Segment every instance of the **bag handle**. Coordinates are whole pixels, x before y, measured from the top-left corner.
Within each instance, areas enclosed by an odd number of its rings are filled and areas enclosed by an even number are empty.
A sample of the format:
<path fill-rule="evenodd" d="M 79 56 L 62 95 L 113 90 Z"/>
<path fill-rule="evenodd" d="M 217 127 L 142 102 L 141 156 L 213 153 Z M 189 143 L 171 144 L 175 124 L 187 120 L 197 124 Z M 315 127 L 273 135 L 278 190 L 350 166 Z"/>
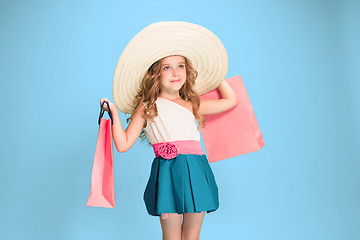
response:
<path fill-rule="evenodd" d="M 103 115 L 105 111 L 103 108 L 105 102 L 107 104 L 108 108 L 109 109 L 108 114 L 111 120 L 111 125 L 113 125 L 113 120 L 111 111 L 109 105 L 109 103 L 105 101 L 104 100 L 101 106 L 100 114 L 99 116 L 98 123 L 100 126 L 100 121 L 103 116 Z"/>

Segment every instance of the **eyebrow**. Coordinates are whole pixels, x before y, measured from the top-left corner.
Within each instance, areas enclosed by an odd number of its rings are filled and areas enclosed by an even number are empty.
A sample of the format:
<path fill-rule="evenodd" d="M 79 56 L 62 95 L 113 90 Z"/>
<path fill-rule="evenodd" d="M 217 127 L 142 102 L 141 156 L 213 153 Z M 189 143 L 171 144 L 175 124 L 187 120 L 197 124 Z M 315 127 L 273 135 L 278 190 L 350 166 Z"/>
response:
<path fill-rule="evenodd" d="M 180 62 L 177 64 L 185 64 L 185 62 Z M 167 63 L 164 64 L 162 64 L 162 66 L 167 65 L 171 65 Z"/>

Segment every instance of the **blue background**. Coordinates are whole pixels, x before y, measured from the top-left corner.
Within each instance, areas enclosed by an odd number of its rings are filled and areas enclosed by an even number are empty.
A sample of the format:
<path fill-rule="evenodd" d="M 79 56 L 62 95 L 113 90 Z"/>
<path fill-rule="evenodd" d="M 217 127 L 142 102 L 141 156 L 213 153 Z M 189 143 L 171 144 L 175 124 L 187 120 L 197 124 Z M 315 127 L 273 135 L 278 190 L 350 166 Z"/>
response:
<path fill-rule="evenodd" d="M 0 0 L 0 70 L 1 88 L 0 101 L 2 105 L 0 148 L 1 153 L 0 182 L 0 239 L 161 239 L 160 219 L 148 215 L 142 197 L 150 171 L 153 154 L 151 147 L 138 141 L 126 154 L 114 151 L 116 202 L 115 209 L 85 207 L 90 190 L 91 173 L 98 128 L 99 99 L 105 97 L 112 101 L 112 81 L 117 62 L 124 48 L 135 34 L 152 22 L 176 20 L 197 23 L 209 29 L 221 39 L 227 50 L 229 58 L 228 78 L 241 73 L 266 144 L 262 150 L 211 164 L 219 188 L 220 206 L 216 213 L 205 216 L 200 239 L 313 240 L 350 240 L 360 239 L 360 155 L 359 151 L 360 119 L 359 74 L 360 1 L 323 1 L 317 0 L 291 1 L 279 0 L 227 1 L 69 1 L 34 1 Z M 127 115 L 119 113 L 125 127 Z"/>

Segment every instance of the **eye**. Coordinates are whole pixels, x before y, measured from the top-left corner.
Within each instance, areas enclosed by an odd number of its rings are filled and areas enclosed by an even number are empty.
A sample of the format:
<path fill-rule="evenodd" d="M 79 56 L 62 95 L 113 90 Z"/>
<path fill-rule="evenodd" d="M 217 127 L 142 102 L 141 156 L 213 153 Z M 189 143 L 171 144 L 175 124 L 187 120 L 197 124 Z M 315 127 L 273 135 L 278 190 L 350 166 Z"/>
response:
<path fill-rule="evenodd" d="M 169 68 L 169 66 L 165 66 L 163 69 L 165 70 Z"/>
<path fill-rule="evenodd" d="M 180 66 L 180 68 L 184 68 L 185 66 L 183 64 L 178 66 Z"/>

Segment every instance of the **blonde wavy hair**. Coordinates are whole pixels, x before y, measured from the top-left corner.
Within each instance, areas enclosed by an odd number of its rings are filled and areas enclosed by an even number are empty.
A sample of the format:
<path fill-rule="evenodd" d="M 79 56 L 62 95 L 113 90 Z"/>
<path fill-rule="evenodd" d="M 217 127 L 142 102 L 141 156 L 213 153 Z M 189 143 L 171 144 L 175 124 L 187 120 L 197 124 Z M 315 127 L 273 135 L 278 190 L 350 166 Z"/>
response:
<path fill-rule="evenodd" d="M 144 77 L 142 81 L 140 86 L 140 90 L 134 100 L 135 110 L 140 104 L 144 103 L 144 112 L 148 120 L 153 121 L 158 114 L 155 102 L 160 94 L 160 85 L 161 65 L 163 58 L 162 58 L 151 65 Z M 186 75 L 186 80 L 183 86 L 179 89 L 179 94 L 182 99 L 186 101 L 190 101 L 192 104 L 192 110 L 194 115 L 196 119 L 199 123 L 198 129 L 205 126 L 205 118 L 199 113 L 200 99 L 198 93 L 194 90 L 195 81 L 198 75 L 198 73 L 194 68 L 191 62 L 184 56 L 185 61 Z M 142 142 L 148 139 L 143 128 L 140 136 Z M 133 112 L 127 120 L 127 124 L 133 118 Z M 144 129 L 147 124 L 145 120 Z"/>

